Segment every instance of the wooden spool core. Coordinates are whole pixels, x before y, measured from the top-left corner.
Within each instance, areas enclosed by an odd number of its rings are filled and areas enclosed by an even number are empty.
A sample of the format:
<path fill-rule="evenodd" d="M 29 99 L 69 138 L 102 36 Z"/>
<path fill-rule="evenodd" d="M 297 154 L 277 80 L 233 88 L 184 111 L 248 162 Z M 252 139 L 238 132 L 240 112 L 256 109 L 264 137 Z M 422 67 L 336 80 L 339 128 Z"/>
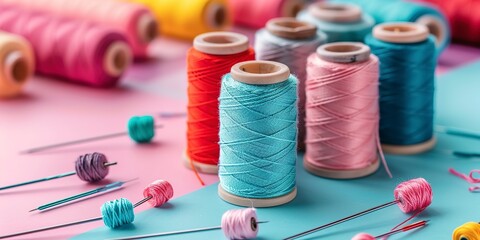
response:
<path fill-rule="evenodd" d="M 151 42 L 152 41 L 157 37 L 158 33 L 158 24 L 154 17 L 150 14 L 147 13 L 142 15 L 138 18 L 137 27 L 137 33 L 138 37 L 142 42 L 147 43 Z"/>
<path fill-rule="evenodd" d="M 183 162 L 185 167 L 186 167 L 193 170 L 192 168 L 192 164 L 193 166 L 197 172 L 203 173 L 206 174 L 214 174 L 214 175 L 218 174 L 218 167 L 217 165 L 207 164 L 195 161 L 192 161 L 192 160 L 185 152 L 183 160 L 184 158 L 184 161 Z"/>
<path fill-rule="evenodd" d="M 248 38 L 244 35 L 236 33 L 230 32 L 211 32 L 198 35 L 194 40 L 193 45 L 196 50 L 205 53 L 215 55 L 228 55 L 240 53 L 248 50 L 249 46 Z"/>
<path fill-rule="evenodd" d="M 289 193 L 280 197 L 260 199 L 248 198 L 237 196 L 226 191 L 221 187 L 221 183 L 218 186 L 218 193 L 220 197 L 225 201 L 235 205 L 249 207 L 270 207 L 282 205 L 287 203 L 293 200 L 297 196 L 297 191 L 296 187 Z"/>
<path fill-rule="evenodd" d="M 296 17 L 297 14 L 303 9 L 305 5 L 303 0 L 285 0 L 283 5 L 282 8 L 282 15 L 280 16 L 287 17 Z"/>
<path fill-rule="evenodd" d="M 446 31 L 445 26 L 441 23 L 443 23 L 438 17 L 431 15 L 426 15 L 417 19 L 416 23 L 418 23 L 426 26 L 429 32 L 436 37 L 436 44 L 437 46 L 444 42 L 444 41 L 446 37 Z"/>
<path fill-rule="evenodd" d="M 7 79 L 13 84 L 17 85 L 21 85 L 29 79 L 33 73 L 33 66 L 28 63 L 28 62 L 20 51 L 13 51 L 6 56 L 4 64 L 5 75 Z"/>
<path fill-rule="evenodd" d="M 352 4 L 334 3 L 323 2 L 319 2 L 311 5 L 308 10 L 310 14 L 316 18 L 324 21 L 333 22 L 343 23 L 354 22 L 360 21 L 362 17 L 362 13 L 361 9 L 357 6 Z"/>
<path fill-rule="evenodd" d="M 131 64 L 132 58 L 131 52 L 129 47 L 126 43 L 120 42 L 115 42 L 110 45 L 106 51 L 104 58 L 104 68 L 107 73 L 111 76 L 120 76 L 127 68 Z"/>
<path fill-rule="evenodd" d="M 343 63 L 362 62 L 368 60 L 370 57 L 370 48 L 366 45 L 361 43 L 353 42 L 336 42 L 334 43 L 324 44 L 317 48 L 317 55 L 322 59 L 326 61 L 338 63 Z"/>
<path fill-rule="evenodd" d="M 208 4 L 205 8 L 204 13 L 204 20 L 211 29 L 222 29 L 226 27 L 229 23 L 229 13 L 225 5 L 224 5 L 219 2 L 212 1 L 212 2 Z"/>
<path fill-rule="evenodd" d="M 284 38 L 293 39 L 307 39 L 312 37 L 316 35 L 317 29 L 315 25 L 305 22 L 296 20 L 295 18 L 275 18 L 268 21 L 266 25 L 266 29 L 271 33 L 276 36 Z"/>
<path fill-rule="evenodd" d="M 423 25 L 415 23 L 405 22 L 396 22 L 392 23 L 388 23 L 380 24 L 374 27 L 373 32 L 374 37 L 385 42 L 396 43 L 415 43 L 424 41 L 428 38 L 429 34 L 427 27 Z"/>

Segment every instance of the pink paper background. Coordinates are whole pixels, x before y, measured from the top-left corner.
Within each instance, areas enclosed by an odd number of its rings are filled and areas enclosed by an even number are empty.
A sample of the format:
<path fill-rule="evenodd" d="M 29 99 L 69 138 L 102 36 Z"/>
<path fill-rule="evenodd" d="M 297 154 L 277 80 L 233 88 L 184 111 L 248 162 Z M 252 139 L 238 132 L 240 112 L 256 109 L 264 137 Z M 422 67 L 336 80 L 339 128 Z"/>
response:
<path fill-rule="evenodd" d="M 100 216 L 99 207 L 106 201 L 121 197 L 136 201 L 141 200 L 143 188 L 149 183 L 156 179 L 162 178 L 172 183 L 177 197 L 202 187 L 192 172 L 182 165 L 182 156 L 185 146 L 185 117 L 166 119 L 157 118 L 157 124 L 163 124 L 165 128 L 157 130 L 153 144 L 143 145 L 136 145 L 127 136 L 96 142 L 57 149 L 31 155 L 20 155 L 19 151 L 31 147 L 111 133 L 125 130 L 127 119 L 133 115 L 154 114 L 160 112 L 186 112 L 186 90 L 185 55 L 191 43 L 165 39 L 160 39 L 152 46 L 151 52 L 155 59 L 147 62 L 137 63 L 128 72 L 119 88 L 109 90 L 95 89 L 66 83 L 41 77 L 37 77 L 30 82 L 21 98 L 0 102 L 0 186 L 57 174 L 74 170 L 74 161 L 78 155 L 95 151 L 105 153 L 110 161 L 118 161 L 118 165 L 112 168 L 106 180 L 100 184 L 139 177 L 137 181 L 128 184 L 124 189 L 51 211 L 40 213 L 28 213 L 28 211 L 42 204 L 97 187 L 81 181 L 75 176 L 17 188 L 0 192 L 0 235 L 41 227 Z M 454 46 L 449 48 L 440 60 L 439 73 L 479 58 L 480 50 L 475 48 L 460 46 Z M 102 225 L 102 221 L 20 237 L 17 239 L 64 239 Z M 217 176 L 201 175 L 207 184 L 217 181 Z M 140 211 L 151 207 L 146 204 L 135 210 Z M 240 30 L 252 37 L 251 32 Z"/>

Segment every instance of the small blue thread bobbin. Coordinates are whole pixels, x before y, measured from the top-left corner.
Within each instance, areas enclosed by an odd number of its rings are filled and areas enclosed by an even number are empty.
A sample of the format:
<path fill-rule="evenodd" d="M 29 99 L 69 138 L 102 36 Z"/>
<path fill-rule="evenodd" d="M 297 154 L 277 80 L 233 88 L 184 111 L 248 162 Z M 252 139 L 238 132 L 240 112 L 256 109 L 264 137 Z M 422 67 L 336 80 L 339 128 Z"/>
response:
<path fill-rule="evenodd" d="M 102 215 L 104 223 L 107 227 L 112 228 L 116 228 L 133 222 L 135 218 L 134 211 L 134 207 L 132 203 L 128 199 L 124 198 L 120 198 L 115 200 L 106 202 L 102 205 L 101 210 Z"/>
<path fill-rule="evenodd" d="M 315 24 L 318 30 L 325 33 L 327 36 L 327 42 L 363 42 L 366 35 L 370 33 L 376 21 L 370 15 L 363 13 L 358 6 L 351 4 L 332 3 L 324 2 L 320 2 L 311 5 L 308 9 L 299 13 L 297 19 Z"/>
<path fill-rule="evenodd" d="M 224 200 L 235 205 L 259 207 L 268 207 L 284 204 L 294 199 L 296 195 L 295 173 L 297 140 L 297 79 L 291 75 L 287 66 L 280 63 L 268 61 L 245 61 L 233 66 L 230 73 L 224 76 L 219 100 L 220 124 L 220 154 L 219 173 L 220 183 L 218 189 L 219 196 Z"/>

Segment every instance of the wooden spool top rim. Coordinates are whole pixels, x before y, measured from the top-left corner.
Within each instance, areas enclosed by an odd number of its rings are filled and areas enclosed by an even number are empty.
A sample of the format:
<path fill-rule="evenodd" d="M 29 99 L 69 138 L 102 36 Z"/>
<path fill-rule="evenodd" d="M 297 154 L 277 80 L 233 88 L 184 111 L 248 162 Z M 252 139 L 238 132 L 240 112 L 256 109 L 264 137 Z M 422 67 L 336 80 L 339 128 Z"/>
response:
<path fill-rule="evenodd" d="M 201 34 L 194 38 L 193 44 L 194 48 L 198 51 L 209 54 L 218 55 L 228 55 L 240 53 L 248 50 L 249 46 L 248 38 L 242 34 L 230 32 L 210 32 L 208 33 Z"/>
<path fill-rule="evenodd" d="M 337 42 L 333 43 L 330 43 L 319 46 L 316 51 L 317 55 L 322 59 L 326 61 L 338 63 L 345 63 L 362 62 L 368 60 L 370 57 L 371 52 L 369 47 L 363 43 L 353 42 Z"/>
<path fill-rule="evenodd" d="M 33 67 L 25 57 L 21 51 L 14 51 L 6 55 L 4 63 L 4 69 L 6 78 L 12 83 L 17 84 L 23 84 L 31 76 L 33 71 L 32 68 Z"/>
<path fill-rule="evenodd" d="M 360 21 L 362 17 L 362 12 L 361 8 L 353 4 L 321 2 L 320 2 L 311 5 L 308 10 L 311 15 L 318 19 L 331 22 L 338 22 L 343 23 Z"/>
<path fill-rule="evenodd" d="M 302 21 L 292 18 L 284 17 L 286 18 L 275 18 L 268 21 L 266 25 L 266 29 L 271 33 L 279 37 L 291 39 L 303 39 L 310 38 L 316 35 L 317 30 L 316 26 L 310 23 Z"/>
<path fill-rule="evenodd" d="M 255 60 L 251 61 L 247 61 L 238 63 L 232 66 L 230 74 L 233 79 L 237 81 L 249 84 L 262 85 L 274 84 L 285 81 L 289 78 L 290 74 L 289 68 L 284 64 L 276 62 L 270 61 L 264 61 Z"/>
<path fill-rule="evenodd" d="M 374 27 L 373 32 L 374 37 L 385 42 L 398 43 L 415 43 L 424 41 L 428 38 L 429 34 L 428 28 L 422 24 L 406 22 L 394 22 L 388 23 L 380 24 Z"/>

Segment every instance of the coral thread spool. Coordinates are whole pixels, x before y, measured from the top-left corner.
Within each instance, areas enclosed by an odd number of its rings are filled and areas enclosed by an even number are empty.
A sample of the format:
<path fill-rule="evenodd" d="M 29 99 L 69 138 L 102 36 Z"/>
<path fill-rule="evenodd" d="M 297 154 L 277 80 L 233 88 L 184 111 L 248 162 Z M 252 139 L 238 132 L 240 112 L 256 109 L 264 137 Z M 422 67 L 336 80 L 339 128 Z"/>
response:
<path fill-rule="evenodd" d="M 386 23 L 378 25 L 373 29 L 373 37 L 387 43 L 402 44 L 413 44 L 422 42 L 428 40 L 429 34 L 427 27 L 419 24 L 404 22 L 398 22 L 396 23 Z M 398 154 L 415 154 L 427 151 L 431 149 L 435 146 L 436 140 L 431 132 L 431 138 L 423 142 L 412 144 L 406 144 L 384 143 L 381 137 L 382 147 L 385 153 Z M 382 135 L 382 119 L 381 122 L 380 135 Z M 406 123 L 412 121 L 412 119 L 405 119 Z M 432 113 L 431 125 L 433 126 L 433 115 Z M 380 94 L 382 97 L 382 90 L 380 90 Z M 435 58 L 435 55 L 430 57 Z M 381 77 L 381 83 L 382 81 L 382 75 Z"/>
<path fill-rule="evenodd" d="M 189 168 L 194 168 L 202 173 L 215 174 L 218 172 L 218 157 L 219 153 L 218 138 L 219 125 L 218 120 L 218 99 L 220 92 L 221 77 L 238 61 L 253 60 L 254 56 L 253 50 L 249 48 L 248 38 L 241 34 L 229 32 L 212 32 L 199 35 L 194 40 L 193 47 L 189 52 L 188 57 L 188 79 L 189 97 L 187 127 L 187 147 L 184 164 Z M 211 62 L 211 66 L 207 66 L 202 68 L 200 73 L 195 72 L 201 62 L 209 61 L 203 57 L 194 58 L 198 54 L 207 55 L 208 58 L 216 60 Z M 204 79 L 197 79 L 201 73 Z M 206 74 L 207 71 L 217 71 Z M 198 90 L 202 87 L 202 91 Z M 198 110 L 202 110 L 200 114 Z"/>
<path fill-rule="evenodd" d="M 301 12 L 298 17 L 299 20 L 310 22 L 316 25 L 319 31 L 326 33 L 328 42 L 340 42 L 344 41 L 363 42 L 366 35 L 369 34 L 375 23 L 374 19 L 369 15 L 362 12 L 358 6 L 351 4 L 340 4 L 324 2 L 320 2 L 311 5 L 307 10 Z"/>
<path fill-rule="evenodd" d="M 271 19 L 281 17 L 295 17 L 304 7 L 304 0 L 266 0 L 258 1 L 254 3 L 250 0 L 229 0 L 229 4 L 232 10 L 234 23 L 238 25 L 255 28 L 261 28 Z"/>
<path fill-rule="evenodd" d="M 341 86 L 333 87 L 324 83 L 314 89 L 313 85 L 320 85 L 315 83 L 317 76 L 307 67 L 308 76 L 307 81 L 306 123 L 307 129 L 306 143 L 307 149 L 304 159 L 304 166 L 306 170 L 316 175 L 329 178 L 344 179 L 358 178 L 372 174 L 379 168 L 379 162 L 377 154 L 378 104 L 371 105 L 371 102 L 360 103 L 360 100 L 369 98 L 374 100 L 378 99 L 378 85 L 366 82 L 368 80 L 358 79 L 343 79 Z M 340 42 L 325 44 L 317 49 L 316 53 L 311 56 L 308 64 L 314 66 L 316 57 L 328 63 L 339 65 L 346 68 L 353 63 L 356 64 L 377 59 L 370 52 L 370 48 L 364 44 L 351 42 Z M 321 131 L 314 127 L 319 124 L 315 118 L 321 118 L 325 122 L 327 118 L 339 115 L 328 110 L 329 106 L 323 106 L 321 111 L 313 106 L 323 98 L 334 98 L 333 93 L 338 95 L 339 91 L 343 95 L 352 94 L 359 97 L 355 99 L 356 104 L 352 105 L 347 117 L 329 124 L 326 128 L 331 129 Z M 362 125 L 361 129 L 372 129 L 373 132 L 366 136 L 368 140 L 363 140 L 360 146 L 356 144 L 351 146 L 352 149 L 360 149 L 365 152 L 350 153 L 345 155 L 339 154 L 340 150 L 335 148 L 336 143 L 326 141 L 319 145 L 317 138 L 330 138 L 343 140 L 345 144 L 358 131 L 359 126 L 353 126 L 352 121 L 356 124 L 361 120 L 366 122 Z M 350 159 L 360 156 L 370 156 L 371 159 L 355 159 L 360 163 L 351 164 L 362 167 L 344 167 L 349 164 L 341 162 L 334 165 L 328 162 L 334 160 L 342 155 L 344 160 L 352 161 Z M 345 133 L 333 136 L 341 127 Z M 326 75 L 327 81 L 331 82 L 333 78 Z M 338 79 L 346 78 L 343 73 Z M 375 81 L 378 82 L 378 69 Z M 322 155 L 333 156 L 327 159 Z M 315 95 L 319 92 L 326 96 Z M 365 83 L 352 82 L 360 80 Z M 336 101 L 344 104 L 348 104 L 342 101 Z M 360 110 L 364 111 L 360 115 Z"/>
<path fill-rule="evenodd" d="M 282 153 L 284 157 L 272 159 L 268 159 L 268 163 L 251 163 L 252 159 L 250 155 L 258 151 L 242 152 L 247 156 L 231 156 L 228 152 L 236 152 L 241 149 L 235 143 L 233 148 L 228 149 L 229 142 L 232 141 L 232 136 L 228 138 L 225 136 L 228 132 L 227 128 L 226 109 L 231 104 L 223 105 L 225 100 L 221 100 L 220 109 L 220 115 L 225 118 L 220 118 L 220 128 L 227 132 L 220 133 L 221 150 L 219 175 L 220 183 L 218 186 L 218 195 L 225 201 L 239 206 L 262 207 L 270 207 L 284 204 L 290 202 L 296 197 L 297 191 L 295 184 L 295 180 L 296 144 L 289 148 L 292 152 Z M 290 84 L 292 80 L 296 81 L 296 78 L 291 76 L 289 68 L 285 65 L 277 62 L 267 61 L 246 61 L 234 65 L 231 70 L 229 75 L 224 76 L 222 88 L 222 94 L 231 95 L 225 84 L 227 78 L 232 78 L 231 83 L 239 88 L 248 89 L 243 92 L 248 92 L 254 94 L 258 99 L 263 89 L 273 90 L 269 87 L 278 87 L 285 83 Z M 260 133 L 262 141 L 257 144 L 252 145 L 252 149 L 256 149 L 264 144 L 268 144 L 271 147 L 276 144 L 284 144 L 276 138 L 288 138 L 288 135 L 283 135 L 264 137 L 266 133 Z M 239 186 L 239 182 L 248 179 L 257 179 L 256 176 L 263 171 L 263 174 L 271 174 L 265 177 L 267 180 L 257 183 L 257 189 L 249 189 L 254 187 L 249 182 L 247 187 Z M 286 171 L 277 169 L 282 174 L 275 174 L 275 177 L 282 177 L 282 179 L 274 179 L 273 174 L 261 170 L 252 170 L 255 168 L 259 169 L 261 165 L 269 169 L 273 167 L 278 168 L 280 164 L 288 164 L 290 168 Z M 289 114 L 294 114 L 294 118 L 293 124 L 296 125 L 297 112 L 296 111 L 296 101 L 291 105 L 295 108 L 286 113 L 281 115 L 287 123 Z M 273 193 L 266 188 L 272 188 L 282 181 L 290 181 L 287 186 L 282 186 Z M 264 128 L 270 128 L 270 132 L 274 128 L 270 126 L 262 126 L 266 123 L 259 121 L 256 126 Z M 237 116 L 242 115 L 242 110 L 232 110 L 232 114 Z M 270 118 L 262 113 L 263 118 L 266 122 L 274 119 Z M 243 136 L 238 136 L 238 141 L 246 138 L 249 139 L 253 136 Z M 247 169 L 241 170 L 236 165 L 245 164 Z M 264 99 L 254 105 L 262 104 L 273 100 L 268 100 Z M 289 140 L 296 143 L 296 128 L 295 131 L 295 139 Z M 287 174 L 291 174 L 292 178 L 286 178 Z M 236 95 L 232 98 L 236 99 L 241 96 Z M 248 132 L 254 132 L 254 129 L 249 129 Z M 249 115 L 244 110 L 243 115 Z M 267 193 L 273 196 L 264 196 Z M 239 191 L 233 194 L 233 190 Z M 297 90 L 295 85 L 295 95 Z M 271 154 L 267 150 L 264 152 Z M 287 104 L 283 102 L 280 104 Z M 235 172 L 228 172 L 231 170 Z"/>
<path fill-rule="evenodd" d="M 305 92 L 306 64 L 308 55 L 316 50 L 319 45 L 325 43 L 326 39 L 326 35 L 317 31 L 316 26 L 310 23 L 296 20 L 295 18 L 276 18 L 268 21 L 265 28 L 258 31 L 255 36 L 256 40 L 255 42 L 256 58 L 260 60 L 276 61 L 287 65 L 290 69 L 297 77 L 299 81 L 298 90 L 298 147 L 301 151 L 305 149 L 304 138 L 305 140 Z"/>
<path fill-rule="evenodd" d="M 2 32 L 0 34 L 0 98 L 8 98 L 17 96 L 20 92 L 26 82 L 30 79 L 33 74 L 34 66 L 34 58 L 33 51 L 29 42 L 28 42 L 22 37 Z"/>

